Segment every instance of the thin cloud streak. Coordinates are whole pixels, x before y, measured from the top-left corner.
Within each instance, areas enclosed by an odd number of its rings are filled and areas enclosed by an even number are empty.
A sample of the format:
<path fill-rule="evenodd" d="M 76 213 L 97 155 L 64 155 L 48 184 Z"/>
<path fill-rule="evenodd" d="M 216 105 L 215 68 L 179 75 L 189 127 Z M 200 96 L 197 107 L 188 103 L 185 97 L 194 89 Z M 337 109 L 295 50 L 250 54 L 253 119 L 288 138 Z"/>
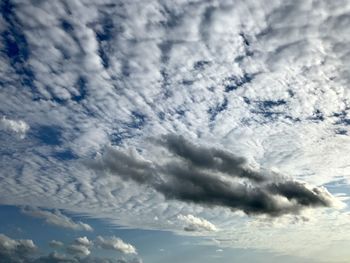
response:
<path fill-rule="evenodd" d="M 32 207 L 24 207 L 21 211 L 22 213 L 33 217 L 40 218 L 44 219 L 46 223 L 52 225 L 60 227 L 74 230 L 79 231 L 89 231 L 89 232 L 93 231 L 93 228 L 88 224 L 81 222 L 82 221 L 75 222 L 70 218 L 63 214 L 58 210 L 54 210 L 53 212 L 46 210 L 41 209 Z"/>

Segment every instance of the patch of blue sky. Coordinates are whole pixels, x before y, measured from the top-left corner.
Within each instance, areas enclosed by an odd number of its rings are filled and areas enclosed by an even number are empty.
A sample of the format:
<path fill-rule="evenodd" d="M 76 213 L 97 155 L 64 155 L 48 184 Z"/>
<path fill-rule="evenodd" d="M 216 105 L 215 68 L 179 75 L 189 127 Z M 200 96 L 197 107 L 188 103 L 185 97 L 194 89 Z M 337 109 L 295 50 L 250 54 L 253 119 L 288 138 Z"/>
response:
<path fill-rule="evenodd" d="M 42 125 L 43 126 L 33 127 L 32 131 L 32 135 L 37 139 L 39 140 L 39 142 L 45 145 L 55 146 L 59 146 L 62 142 L 62 131 L 60 127 L 56 126 L 52 126 Z"/>

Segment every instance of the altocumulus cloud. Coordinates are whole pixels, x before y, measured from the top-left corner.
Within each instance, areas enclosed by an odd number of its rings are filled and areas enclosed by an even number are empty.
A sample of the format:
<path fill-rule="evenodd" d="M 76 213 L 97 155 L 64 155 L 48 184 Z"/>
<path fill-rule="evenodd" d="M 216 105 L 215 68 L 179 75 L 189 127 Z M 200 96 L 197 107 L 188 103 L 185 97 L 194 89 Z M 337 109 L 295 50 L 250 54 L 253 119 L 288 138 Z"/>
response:
<path fill-rule="evenodd" d="M 105 171 L 117 175 L 126 180 L 132 180 L 140 184 L 150 186 L 168 199 L 174 199 L 210 207 L 215 206 L 227 207 L 233 210 L 240 210 L 249 215 L 260 214 L 275 216 L 292 213 L 299 213 L 303 208 L 316 207 L 331 207 L 337 204 L 335 198 L 323 187 L 310 186 L 306 183 L 298 181 L 276 174 L 256 171 L 249 167 L 244 159 L 224 150 L 211 147 L 197 145 L 187 140 L 182 136 L 170 134 L 162 137 L 157 143 L 166 149 L 171 157 L 170 161 L 164 163 L 147 161 L 135 153 L 130 155 L 121 149 L 109 147 L 102 157 L 98 159 L 94 167 L 98 171 Z"/>
<path fill-rule="evenodd" d="M 93 228 L 89 225 L 80 221 L 76 222 L 75 222 L 70 218 L 63 214 L 58 210 L 54 210 L 53 212 L 46 210 L 41 209 L 32 207 L 24 207 L 21 211 L 25 214 L 30 216 L 44 219 L 46 223 L 52 225 L 56 226 L 73 230 L 82 231 L 93 231 Z"/>
<path fill-rule="evenodd" d="M 114 1 L 94 0 L 58 1 L 10 0 L 0 2 L 2 15 L 1 26 L 0 116 L 6 116 L 1 125 L 2 146 L 0 199 L 5 203 L 61 208 L 62 200 L 69 211 L 90 213 L 96 217 L 104 211 L 119 225 L 135 227 L 153 227 L 153 216 L 158 216 L 157 227 L 174 213 L 194 214 L 192 203 L 215 209 L 203 209 L 203 217 L 219 224 L 220 219 L 227 221 L 226 232 L 229 237 L 233 228 L 240 241 L 235 246 L 261 247 L 286 251 L 292 242 L 285 241 L 285 230 L 275 233 L 274 244 L 266 232 L 246 230 L 245 223 L 236 223 L 235 213 L 223 213 L 221 207 L 259 213 L 268 210 L 294 213 L 306 207 L 326 206 L 334 202 L 323 202 L 321 198 L 329 195 L 324 189 L 287 178 L 261 179 L 262 172 L 247 168 L 244 160 L 234 159 L 244 169 L 236 171 L 235 177 L 225 170 L 228 165 L 213 160 L 209 167 L 179 155 L 170 142 L 162 141 L 175 161 L 153 158 L 153 152 L 149 152 L 150 162 L 126 153 L 122 150 L 112 150 L 113 154 L 140 166 L 117 173 L 121 178 L 138 182 L 148 188 L 140 194 L 133 183 L 121 182 L 117 176 L 103 177 L 82 169 L 79 160 L 88 158 L 108 145 L 134 146 L 141 151 L 148 150 L 145 138 L 171 132 L 214 142 L 222 147 L 210 147 L 219 156 L 223 145 L 226 150 L 264 167 L 274 167 L 280 172 L 316 185 L 323 185 L 344 179 L 348 185 L 349 163 L 349 72 L 349 26 L 350 2 L 345 0 L 306 1 L 185 1 Z M 328 209 L 314 212 L 323 223 L 298 232 L 295 239 L 306 241 L 292 243 L 297 247 L 289 251 L 304 251 L 315 237 L 321 242 L 317 249 L 327 247 L 330 239 L 349 240 L 347 224 L 339 226 L 343 231 L 331 231 L 337 222 L 329 220 Z M 31 125 L 25 140 L 15 140 L 19 126 L 10 121 L 22 120 Z M 267 199 L 262 208 L 255 209 L 253 192 Z M 176 163 L 185 164 L 182 168 L 188 178 L 177 178 L 169 172 L 180 171 Z M 196 196 L 186 188 L 182 192 L 178 189 L 181 182 L 197 189 Z M 209 188 L 208 177 L 214 181 L 213 188 L 222 191 L 220 197 Z M 189 182 L 199 171 L 203 184 Z M 166 201 L 159 195 L 154 197 L 154 189 L 166 197 Z M 269 209 L 270 199 L 278 205 Z M 147 176 L 141 171 L 149 171 L 153 172 Z M 237 229 L 245 229 L 238 236 Z M 249 177 L 246 172 L 256 171 Z M 132 171 L 140 176 L 131 176 Z"/>

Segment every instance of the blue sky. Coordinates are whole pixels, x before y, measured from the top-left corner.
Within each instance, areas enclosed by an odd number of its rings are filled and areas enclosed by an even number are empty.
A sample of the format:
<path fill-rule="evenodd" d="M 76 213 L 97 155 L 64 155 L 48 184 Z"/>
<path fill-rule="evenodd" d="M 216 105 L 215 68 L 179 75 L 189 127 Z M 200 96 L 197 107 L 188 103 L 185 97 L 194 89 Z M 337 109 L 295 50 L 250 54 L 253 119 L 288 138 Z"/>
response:
<path fill-rule="evenodd" d="M 346 263 L 350 255 L 347 248 L 350 241 L 349 212 L 350 158 L 348 152 L 350 144 L 349 44 L 350 5 L 347 0 L 331 1 L 152 0 L 148 1 L 93 0 L 55 1 L 19 0 L 2 0 L 0 4 L 0 203 L 0 262 L 130 262 L 323 262 Z"/>

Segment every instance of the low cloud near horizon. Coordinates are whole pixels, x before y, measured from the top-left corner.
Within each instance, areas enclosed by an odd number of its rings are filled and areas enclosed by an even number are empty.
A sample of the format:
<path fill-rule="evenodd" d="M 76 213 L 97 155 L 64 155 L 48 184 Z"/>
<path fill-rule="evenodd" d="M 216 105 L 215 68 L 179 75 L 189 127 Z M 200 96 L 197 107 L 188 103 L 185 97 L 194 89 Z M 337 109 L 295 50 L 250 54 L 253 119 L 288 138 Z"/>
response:
<path fill-rule="evenodd" d="M 26 239 L 13 239 L 5 235 L 0 233 L 0 262 L 9 263 L 64 263 L 62 262 L 71 263 L 116 263 L 123 262 L 127 263 L 142 262 L 142 258 L 136 257 L 126 259 L 122 257 L 118 259 L 105 258 L 101 257 L 95 257 L 90 255 L 91 253 L 90 249 L 93 245 L 93 243 L 85 237 L 77 237 L 71 244 L 67 244 L 66 252 L 72 256 L 72 257 L 55 251 L 43 256 L 39 254 L 39 249 L 32 240 Z M 60 241 L 49 242 L 56 248 L 64 246 L 64 244 Z M 118 251 L 128 254 L 122 249 Z M 117 239 L 124 244 L 122 240 Z M 95 241 L 99 242 L 100 238 Z M 99 246 L 95 247 L 99 249 Z"/>

